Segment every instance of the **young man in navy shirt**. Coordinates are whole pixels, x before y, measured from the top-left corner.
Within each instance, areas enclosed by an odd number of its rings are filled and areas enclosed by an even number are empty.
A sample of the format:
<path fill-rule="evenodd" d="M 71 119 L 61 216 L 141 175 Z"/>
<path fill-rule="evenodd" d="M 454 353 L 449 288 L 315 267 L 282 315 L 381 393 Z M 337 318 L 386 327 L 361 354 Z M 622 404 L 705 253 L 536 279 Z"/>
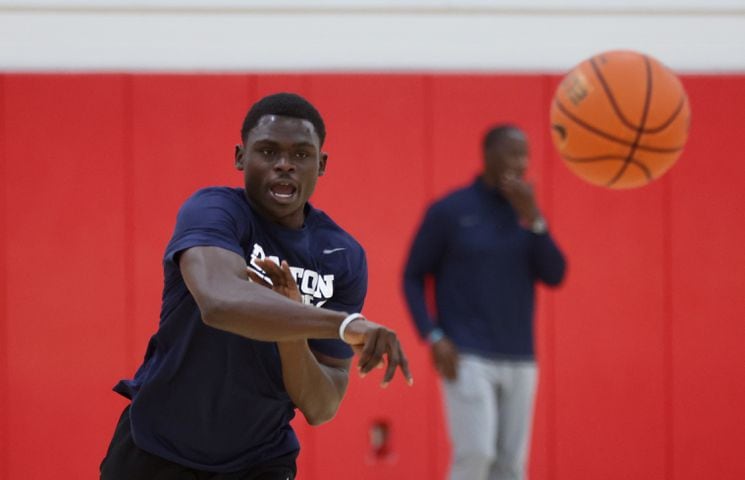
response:
<path fill-rule="evenodd" d="M 101 470 L 101 479 L 181 479 L 284 480 L 294 478 L 299 443 L 289 423 L 297 407 L 314 426 L 333 418 L 346 391 L 353 349 L 360 354 L 358 368 L 363 375 L 385 361 L 384 387 L 399 368 L 410 385 L 412 381 L 405 356 L 394 332 L 359 315 L 367 289 L 367 267 L 363 248 L 325 214 L 308 203 L 319 176 L 324 174 L 328 155 L 322 151 L 326 128 L 318 111 L 303 98 L 293 94 L 277 94 L 260 99 L 248 112 L 241 132 L 242 144 L 235 148 L 235 167 L 244 173 L 245 188 L 212 187 L 199 190 L 182 205 L 164 257 L 164 286 L 160 323 L 156 334 L 150 340 L 143 363 L 132 379 L 121 381 L 114 390 L 132 400 L 120 419 Z M 297 296 L 279 284 L 289 275 Z"/>
<path fill-rule="evenodd" d="M 552 238 L 538 207 L 532 188 L 523 178 L 528 163 L 528 143 L 524 133 L 512 125 L 499 125 L 486 133 L 483 143 L 484 171 L 473 183 L 442 198 L 429 208 L 412 245 L 404 275 L 404 287 L 409 309 L 421 337 L 429 342 L 435 367 L 443 378 L 447 415 L 453 447 L 452 480 L 523 480 L 536 381 L 533 340 L 534 283 L 539 282 L 554 286 L 561 282 L 565 269 L 564 258 Z M 424 285 L 427 275 L 435 279 L 436 315 L 431 315 L 425 304 Z"/>

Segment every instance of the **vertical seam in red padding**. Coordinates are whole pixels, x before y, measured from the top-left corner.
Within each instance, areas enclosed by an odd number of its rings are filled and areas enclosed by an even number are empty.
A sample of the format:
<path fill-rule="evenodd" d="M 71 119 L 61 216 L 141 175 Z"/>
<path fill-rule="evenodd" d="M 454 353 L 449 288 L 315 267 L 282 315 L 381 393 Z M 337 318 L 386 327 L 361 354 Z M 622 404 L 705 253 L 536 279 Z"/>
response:
<path fill-rule="evenodd" d="M 671 176 L 669 175 L 662 179 L 663 213 L 663 297 L 664 304 L 663 311 L 663 383 L 665 444 L 664 459 L 665 479 L 670 480 L 674 479 L 674 442 L 673 387 L 674 375 L 673 342 L 673 285 L 672 270 L 673 266 L 672 249 L 672 193 Z"/>
<path fill-rule="evenodd" d="M 425 198 L 427 205 L 433 201 L 434 189 L 434 169 L 429 167 L 426 163 L 434 158 L 434 101 L 433 86 L 434 80 L 432 75 L 425 75 L 423 78 L 423 102 L 425 110 L 423 117 L 423 128 L 424 154 L 422 161 L 424 164 L 422 170 L 423 174 L 423 190 L 425 194 Z"/>
<path fill-rule="evenodd" d="M 135 314 L 136 310 L 135 299 L 135 240 L 136 242 L 134 211 L 135 207 L 134 168 L 135 170 L 133 125 L 134 119 L 134 104 L 133 79 L 132 75 L 122 75 L 124 105 L 123 103 L 122 141 L 124 166 L 123 170 L 124 246 L 123 258 L 124 262 L 124 284 L 125 342 L 126 367 L 136 364 L 135 349 L 136 340 L 135 335 L 136 327 Z"/>
<path fill-rule="evenodd" d="M 6 156 L 4 139 L 6 138 L 5 125 L 5 76 L 0 74 L 0 393 L 0 478 L 8 478 L 9 450 L 8 428 L 9 424 L 8 418 L 10 414 L 8 401 L 9 395 L 8 366 L 7 305 L 7 282 L 6 205 Z"/>
<path fill-rule="evenodd" d="M 545 389 L 546 400 L 546 443 L 548 480 L 557 479 L 557 451 L 556 447 L 557 435 L 556 401 L 557 401 L 555 380 L 556 364 L 555 307 L 553 293 L 546 292 L 545 325 L 545 348 L 546 358 L 540 359 L 545 383 L 540 387 Z M 549 129 L 544 127 L 543 134 L 544 144 L 543 173 L 543 197 L 546 203 L 546 215 L 553 219 L 553 176 L 552 149 L 553 144 Z M 544 75 L 542 94 L 546 108 L 548 113 L 553 93 L 553 77 L 549 75 Z"/>
<path fill-rule="evenodd" d="M 307 96 L 311 96 L 312 89 L 313 83 L 313 79 L 316 75 L 306 75 L 308 74 L 301 76 L 301 87 L 303 91 Z"/>
<path fill-rule="evenodd" d="M 255 100 L 257 96 L 257 80 L 255 75 L 245 75 L 246 83 L 246 96 L 244 99 L 244 105 L 246 110 Z"/>
<path fill-rule="evenodd" d="M 426 163 L 433 158 L 434 142 L 434 117 L 433 106 L 434 102 L 433 89 L 433 79 L 431 75 L 423 75 L 422 80 L 423 109 L 422 116 L 423 133 L 422 137 L 423 143 L 422 170 L 422 179 L 425 204 L 429 205 L 433 201 L 434 183 L 433 168 Z M 437 421 L 428 421 L 427 426 L 427 437 L 429 458 L 427 459 L 428 471 L 428 478 L 436 478 L 439 464 L 436 460 L 436 455 L 439 439 L 437 430 L 441 428 Z M 427 404 L 427 412 L 430 419 L 437 419 L 440 406 L 439 401 L 434 401 Z M 436 384 L 430 384 L 429 388 L 432 393 L 429 398 L 438 399 Z M 435 289 L 431 288 L 427 290 L 433 294 Z M 439 381 L 436 375 L 435 379 Z"/>

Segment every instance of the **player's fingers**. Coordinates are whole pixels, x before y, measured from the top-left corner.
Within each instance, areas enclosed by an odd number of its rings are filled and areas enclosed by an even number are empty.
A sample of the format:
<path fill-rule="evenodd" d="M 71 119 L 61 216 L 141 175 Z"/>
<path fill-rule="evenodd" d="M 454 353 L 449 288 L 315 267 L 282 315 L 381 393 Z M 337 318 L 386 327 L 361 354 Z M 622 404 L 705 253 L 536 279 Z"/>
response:
<path fill-rule="evenodd" d="M 291 271 L 289 265 L 287 261 L 283 260 L 281 265 L 281 269 L 284 275 L 287 279 L 293 279 Z"/>
<path fill-rule="evenodd" d="M 384 333 L 378 330 L 374 336 L 375 342 L 374 348 L 368 351 L 368 357 L 364 363 L 360 362 L 360 373 L 364 376 L 370 371 L 381 361 L 386 351 L 386 342 L 384 337 Z"/>
<path fill-rule="evenodd" d="M 394 349 L 388 356 L 388 367 L 381 386 L 386 387 L 393 377 L 397 368 L 400 368 L 405 378 L 408 385 L 413 385 L 413 377 L 410 372 L 409 368 L 408 361 L 399 343 L 396 341 L 393 347 Z"/>
<path fill-rule="evenodd" d="M 388 386 L 394 375 L 397 368 L 400 364 L 401 359 L 400 356 L 400 352 L 398 348 L 398 342 L 394 339 L 389 342 L 389 349 L 387 352 L 387 358 L 388 362 L 386 370 L 381 385 L 384 388 Z"/>
<path fill-rule="evenodd" d="M 275 285 L 282 287 L 287 287 L 287 279 L 283 271 L 280 266 L 276 265 L 274 262 L 270 262 L 271 266 L 268 267 L 272 275 L 272 280 L 275 281 Z"/>
<path fill-rule="evenodd" d="M 403 374 L 406 380 L 408 385 L 413 385 L 413 377 L 410 372 L 409 367 L 408 360 L 399 343 L 398 347 L 399 349 L 400 363 L 400 367 Z"/>
<path fill-rule="evenodd" d="M 274 262 L 270 260 L 261 260 L 261 263 L 257 262 L 261 268 L 265 271 L 272 281 L 272 284 L 276 287 L 283 287 L 287 286 L 287 281 L 285 277 L 284 273 L 280 267 Z"/>
<path fill-rule="evenodd" d="M 271 273 L 276 274 L 278 270 L 278 267 L 276 263 L 268 259 L 258 259 L 254 261 L 259 267 L 267 273 Z"/>
<path fill-rule="evenodd" d="M 369 361 L 372 356 L 375 349 L 377 338 L 378 336 L 376 331 L 372 335 L 368 336 L 365 343 L 362 345 L 361 352 L 359 356 L 358 365 L 358 369 L 362 374 L 362 369 Z"/>
<path fill-rule="evenodd" d="M 271 285 L 258 275 L 256 272 L 249 268 L 247 268 L 247 274 L 250 280 L 260 285 L 267 287 L 267 288 L 271 288 Z"/>
<path fill-rule="evenodd" d="M 292 288 L 296 288 L 297 286 L 296 282 L 289 265 L 286 261 L 282 261 L 281 269 L 284 280 L 284 282 L 288 287 Z"/>
<path fill-rule="evenodd" d="M 263 264 L 264 265 L 266 266 L 266 270 L 272 271 L 273 273 L 278 274 L 282 274 L 282 271 L 280 265 L 273 261 L 268 259 L 264 259 Z"/>
<path fill-rule="evenodd" d="M 351 347 L 353 351 L 354 355 L 361 356 L 363 352 L 363 348 L 360 346 L 356 345 L 352 345 Z"/>
<path fill-rule="evenodd" d="M 374 368 L 382 362 L 384 362 L 384 355 L 386 355 L 387 347 L 384 335 L 380 335 L 378 339 L 374 350 L 370 358 L 367 363 L 367 365 L 362 368 L 362 373 L 367 374 Z"/>
<path fill-rule="evenodd" d="M 258 268 L 262 270 L 263 273 L 267 273 L 267 264 L 265 260 L 263 259 L 254 259 L 252 263 L 258 267 Z"/>

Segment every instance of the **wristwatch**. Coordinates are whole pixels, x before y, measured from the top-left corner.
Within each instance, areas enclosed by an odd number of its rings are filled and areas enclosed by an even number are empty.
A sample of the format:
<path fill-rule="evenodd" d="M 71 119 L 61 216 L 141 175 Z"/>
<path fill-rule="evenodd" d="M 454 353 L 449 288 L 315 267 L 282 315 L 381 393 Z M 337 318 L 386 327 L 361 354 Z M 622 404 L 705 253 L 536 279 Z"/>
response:
<path fill-rule="evenodd" d="M 538 235 L 547 233 L 548 228 L 547 223 L 543 217 L 539 216 L 530 224 L 529 228 L 531 232 Z"/>

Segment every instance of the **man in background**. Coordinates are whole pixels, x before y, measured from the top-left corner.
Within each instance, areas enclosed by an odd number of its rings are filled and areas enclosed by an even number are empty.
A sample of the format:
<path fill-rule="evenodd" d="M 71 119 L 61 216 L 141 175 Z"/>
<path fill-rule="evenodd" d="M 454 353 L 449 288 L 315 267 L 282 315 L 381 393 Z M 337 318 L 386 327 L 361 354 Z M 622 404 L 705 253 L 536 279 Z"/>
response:
<path fill-rule="evenodd" d="M 455 480 L 516 480 L 524 477 L 537 375 L 534 352 L 533 318 L 536 281 L 555 287 L 563 280 L 566 262 L 550 233 L 536 201 L 532 186 L 524 180 L 528 159 L 528 141 L 523 131 L 513 125 L 499 125 L 489 130 L 483 138 L 483 171 L 474 182 L 447 195 L 430 206 L 412 244 L 404 274 L 404 289 L 409 309 L 419 334 L 430 344 L 434 365 L 443 380 L 449 429 L 454 450 L 450 479 Z M 429 313 L 425 299 L 425 279 L 428 275 L 434 278 L 436 314 Z"/>

